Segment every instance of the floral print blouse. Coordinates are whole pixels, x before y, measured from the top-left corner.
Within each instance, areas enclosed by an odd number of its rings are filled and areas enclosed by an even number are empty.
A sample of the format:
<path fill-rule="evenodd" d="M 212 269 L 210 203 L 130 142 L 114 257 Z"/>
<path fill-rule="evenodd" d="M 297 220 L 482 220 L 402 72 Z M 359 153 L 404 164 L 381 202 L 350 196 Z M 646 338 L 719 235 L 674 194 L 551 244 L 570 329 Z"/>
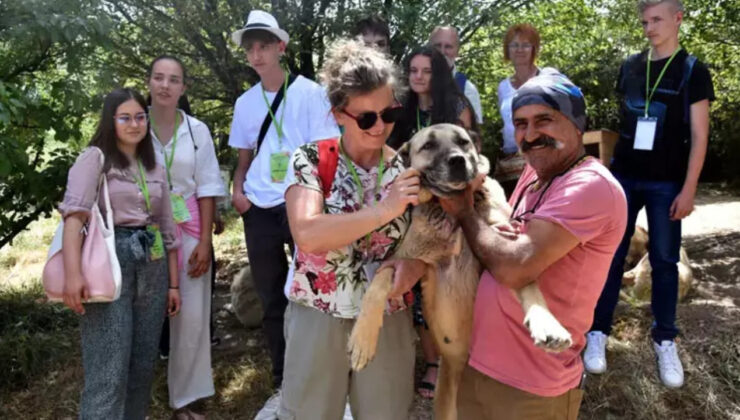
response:
<path fill-rule="evenodd" d="M 307 253 L 297 248 L 288 277 L 288 296 L 290 300 L 340 318 L 354 318 L 359 315 L 362 298 L 369 283 L 364 267 L 366 263 L 379 263 L 390 257 L 403 238 L 410 224 L 410 210 L 370 234 L 369 239 L 365 236 L 346 246 L 320 254 Z M 359 192 L 344 156 L 340 154 L 330 196 L 324 200 L 324 214 L 338 214 L 359 211 L 363 206 L 372 206 L 387 196 L 396 177 L 405 169 L 398 155 L 391 156 L 387 147 L 384 156 L 385 168 L 378 194 L 374 201 L 378 172 L 378 166 L 366 171 L 358 165 L 354 165 L 364 191 L 363 204 L 359 200 Z M 308 143 L 297 149 L 292 157 L 287 182 L 288 188 L 295 185 L 324 193 L 318 171 L 318 147 L 316 143 Z M 405 308 L 407 304 L 404 298 L 389 300 L 387 311 L 392 312 Z"/>

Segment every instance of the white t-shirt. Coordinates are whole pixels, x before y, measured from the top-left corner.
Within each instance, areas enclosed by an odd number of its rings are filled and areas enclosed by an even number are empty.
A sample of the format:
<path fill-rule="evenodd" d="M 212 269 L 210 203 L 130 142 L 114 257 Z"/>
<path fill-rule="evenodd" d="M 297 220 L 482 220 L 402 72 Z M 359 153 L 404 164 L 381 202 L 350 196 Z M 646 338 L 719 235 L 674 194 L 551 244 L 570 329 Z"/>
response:
<path fill-rule="evenodd" d="M 194 194 L 196 198 L 207 197 L 216 197 L 226 195 L 226 189 L 220 174 L 213 141 L 209 129 L 206 124 L 195 118 L 187 115 L 182 111 L 178 110 L 181 122 L 177 130 L 177 141 L 170 174 L 173 192 L 180 195 L 186 200 Z M 164 152 L 169 156 L 172 152 L 173 139 L 163 146 L 152 128 L 151 133 L 157 163 L 166 169 Z"/>
<path fill-rule="evenodd" d="M 503 153 L 508 154 L 518 152 L 518 147 L 516 143 L 514 134 L 515 130 L 513 123 L 512 106 L 512 100 L 517 91 L 511 83 L 510 78 L 506 78 L 498 85 L 498 104 L 504 125 L 502 129 L 503 143 Z M 552 67 L 546 67 L 539 70 L 538 75 L 545 74 L 560 73 Z"/>
<path fill-rule="evenodd" d="M 287 151 L 291 157 L 296 148 L 308 142 L 330 138 L 335 138 L 340 135 L 338 127 L 330 111 L 330 106 L 324 89 L 314 82 L 299 75 L 289 87 L 283 100 L 275 113 L 275 119 L 279 122 L 282 117 L 284 135 L 282 146 L 273 121 L 270 125 L 259 151 L 249 167 L 244 184 L 244 193 L 253 204 L 263 208 L 273 207 L 284 203 L 284 193 L 287 186 L 286 182 L 272 182 L 270 174 L 270 154 Z M 239 149 L 255 149 L 261 126 L 268 112 L 268 107 L 262 95 L 262 84 L 258 83 L 241 95 L 236 101 L 229 140 L 229 145 Z M 265 92 L 270 105 L 278 92 Z"/>
<path fill-rule="evenodd" d="M 470 80 L 466 78 L 466 81 L 463 94 L 464 94 L 470 103 L 476 115 L 476 120 L 478 124 L 482 124 L 483 120 L 482 113 L 482 107 L 481 102 L 480 95 L 476 87 Z M 452 72 L 454 77 L 457 72 L 455 67 Z"/>

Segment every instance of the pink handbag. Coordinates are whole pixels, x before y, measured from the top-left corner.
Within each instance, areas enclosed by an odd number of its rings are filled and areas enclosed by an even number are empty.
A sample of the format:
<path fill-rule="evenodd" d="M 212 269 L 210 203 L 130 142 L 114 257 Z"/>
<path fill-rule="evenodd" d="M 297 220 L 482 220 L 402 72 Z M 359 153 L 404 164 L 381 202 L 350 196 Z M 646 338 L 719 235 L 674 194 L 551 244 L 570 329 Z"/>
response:
<path fill-rule="evenodd" d="M 98 206 L 98 198 L 94 202 L 88 222 L 82 231 L 85 235 L 81 251 L 81 272 L 87 284 L 90 299 L 85 302 L 112 302 L 119 298 L 121 289 L 121 271 L 115 248 L 115 243 L 113 218 L 106 175 L 102 173 L 97 194 L 103 193 L 105 205 L 106 216 L 104 221 Z M 62 248 L 64 224 L 64 219 L 59 225 L 52 241 L 42 276 L 43 285 L 49 301 L 59 302 L 63 300 L 65 276 Z M 101 160 L 104 159 L 101 152 Z"/>

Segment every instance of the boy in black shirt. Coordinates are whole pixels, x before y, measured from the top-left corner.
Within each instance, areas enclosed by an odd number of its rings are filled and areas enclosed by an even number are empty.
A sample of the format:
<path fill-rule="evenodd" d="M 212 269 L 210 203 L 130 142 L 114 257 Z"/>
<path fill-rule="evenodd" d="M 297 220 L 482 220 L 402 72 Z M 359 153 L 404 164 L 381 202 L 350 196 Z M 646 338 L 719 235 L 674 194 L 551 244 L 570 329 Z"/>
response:
<path fill-rule="evenodd" d="M 623 240 L 614 257 L 606 284 L 595 310 L 593 325 L 587 336 L 587 346 L 584 356 L 585 369 L 592 373 L 601 373 L 606 370 L 605 347 L 620 289 L 624 262 L 639 210 L 645 206 L 650 234 L 649 257 L 652 268 L 652 311 L 655 319 L 652 332 L 661 381 L 666 387 L 677 388 L 683 385 L 683 370 L 674 341 L 678 331 L 675 325 L 678 281 L 678 265 L 681 240 L 681 220 L 693 211 L 695 194 L 707 147 L 709 124 L 709 102 L 714 99 L 711 77 L 705 65 L 679 47 L 678 33 L 683 16 L 683 7 L 680 0 L 640 0 L 638 4 L 643 30 L 651 45 L 649 49 L 628 58 L 621 67 L 617 90 L 622 97 L 621 106 L 620 137 L 616 147 L 611 169 L 623 187 L 628 201 L 628 224 Z"/>

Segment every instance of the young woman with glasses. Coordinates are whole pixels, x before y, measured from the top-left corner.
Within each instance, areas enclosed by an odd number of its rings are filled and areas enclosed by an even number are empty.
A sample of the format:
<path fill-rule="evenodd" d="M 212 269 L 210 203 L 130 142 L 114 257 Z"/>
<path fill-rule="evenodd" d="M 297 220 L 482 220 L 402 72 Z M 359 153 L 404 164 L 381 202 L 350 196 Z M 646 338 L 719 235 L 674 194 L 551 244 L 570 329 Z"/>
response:
<path fill-rule="evenodd" d="M 374 361 L 360 372 L 351 372 L 347 347 L 349 334 L 359 313 L 364 291 L 381 262 L 391 255 L 402 239 L 410 223 L 409 204 L 418 204 L 419 176 L 414 169 L 405 169 L 399 156 L 385 142 L 401 114 L 398 99 L 402 90 L 397 68 L 384 54 L 356 41 L 341 41 L 332 47 L 321 75 L 335 119 L 345 129 L 333 159 L 336 165 L 330 186 L 321 168 L 331 156 L 322 156 L 320 142 L 301 146 L 292 156 L 287 182 L 286 203 L 291 232 L 296 244 L 296 251 L 285 288 L 290 302 L 286 313 L 285 328 L 287 343 L 279 418 L 341 419 L 348 398 L 354 418 L 407 419 L 413 396 L 414 335 L 409 312 L 402 296 L 397 296 L 389 302 Z M 423 264 L 413 260 L 400 261 L 398 281 L 415 281 L 422 275 Z"/>
<path fill-rule="evenodd" d="M 89 147 L 82 153 L 69 171 L 66 191 L 59 209 L 64 220 L 63 252 L 66 278 L 64 303 L 81 316 L 80 323 L 84 384 L 80 406 L 80 419 L 144 419 L 147 414 L 163 315 L 168 312 L 171 317 L 180 311 L 177 270 L 177 250 L 179 243 L 176 237 L 165 170 L 157 164 L 150 138 L 146 102 L 140 94 L 130 89 L 117 89 L 106 96 L 99 125 Z M 116 252 L 121 268 L 121 292 L 118 300 L 107 303 L 85 303 L 88 295 L 86 281 L 80 272 L 82 232 L 96 199 L 104 209 L 103 193 L 98 191 L 102 175 L 106 176 L 114 219 Z"/>

